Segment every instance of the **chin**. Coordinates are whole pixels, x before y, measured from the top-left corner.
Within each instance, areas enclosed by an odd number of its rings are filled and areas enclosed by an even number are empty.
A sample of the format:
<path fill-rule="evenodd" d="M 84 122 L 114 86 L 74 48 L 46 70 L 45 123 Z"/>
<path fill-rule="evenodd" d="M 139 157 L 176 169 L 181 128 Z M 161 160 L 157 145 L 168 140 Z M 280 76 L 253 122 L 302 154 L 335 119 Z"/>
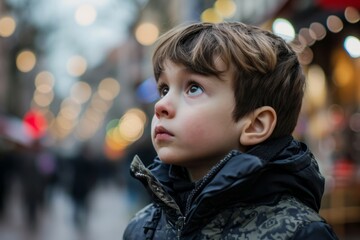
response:
<path fill-rule="evenodd" d="M 177 165 L 181 166 L 184 161 L 177 156 L 172 155 L 168 154 L 158 154 L 159 159 L 164 163 L 167 164 L 173 165 Z"/>
<path fill-rule="evenodd" d="M 158 156 L 159 158 L 163 163 L 168 164 L 176 164 L 174 163 L 179 162 L 175 159 L 170 157 L 166 157 L 159 155 Z"/>

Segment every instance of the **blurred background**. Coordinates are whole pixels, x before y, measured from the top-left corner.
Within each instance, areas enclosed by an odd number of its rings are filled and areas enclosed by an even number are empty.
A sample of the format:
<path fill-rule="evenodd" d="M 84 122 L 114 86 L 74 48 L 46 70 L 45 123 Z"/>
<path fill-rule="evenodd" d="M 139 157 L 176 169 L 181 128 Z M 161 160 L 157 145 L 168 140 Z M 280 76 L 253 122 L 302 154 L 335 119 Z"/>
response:
<path fill-rule="evenodd" d="M 307 77 L 307 88 L 302 111 L 294 136 L 308 144 L 318 159 L 322 174 L 326 177 L 326 188 L 321 210 L 321 214 L 334 228 L 340 239 L 357 239 L 360 235 L 360 65 L 360 0 L 197 0 L 61 0 L 0 0 L 0 240 L 53 240 L 100 239 L 104 240 L 121 239 L 127 223 L 134 213 L 147 204 L 149 200 L 141 185 L 130 177 L 128 167 L 134 155 L 138 154 L 147 165 L 155 156 L 149 137 L 149 130 L 154 104 L 158 97 L 152 73 L 151 56 L 154 42 L 160 34 L 181 23 L 200 21 L 220 22 L 225 21 L 240 21 L 267 29 L 284 38 L 296 50 Z"/>

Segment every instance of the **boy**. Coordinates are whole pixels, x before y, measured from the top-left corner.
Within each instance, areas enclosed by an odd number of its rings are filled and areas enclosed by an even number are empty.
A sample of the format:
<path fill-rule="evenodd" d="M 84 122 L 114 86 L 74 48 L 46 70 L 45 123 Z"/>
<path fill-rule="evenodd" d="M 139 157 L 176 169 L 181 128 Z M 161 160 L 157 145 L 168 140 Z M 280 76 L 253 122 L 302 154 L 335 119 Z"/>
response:
<path fill-rule="evenodd" d="M 281 38 L 259 28 L 239 23 L 197 23 L 172 29 L 159 39 L 153 55 L 154 72 L 161 98 L 155 105 L 155 112 L 152 123 L 152 141 L 158 156 L 151 166 L 147 169 L 136 156 L 131 165 L 131 174 L 144 183 L 154 202 L 138 213 L 125 230 L 123 239 L 338 239 L 331 228 L 318 214 L 324 186 L 324 179 L 313 156 L 304 143 L 297 142 L 290 136 L 296 125 L 302 102 L 305 80 L 295 54 Z"/>

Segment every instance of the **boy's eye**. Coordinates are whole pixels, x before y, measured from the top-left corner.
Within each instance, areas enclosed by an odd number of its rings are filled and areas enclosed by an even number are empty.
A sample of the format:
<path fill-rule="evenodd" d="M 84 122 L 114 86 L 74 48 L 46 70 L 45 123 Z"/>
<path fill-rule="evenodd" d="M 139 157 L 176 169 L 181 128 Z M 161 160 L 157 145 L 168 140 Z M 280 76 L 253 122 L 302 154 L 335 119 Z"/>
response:
<path fill-rule="evenodd" d="M 196 84 L 191 84 L 187 91 L 188 95 L 192 96 L 196 96 L 202 93 L 203 93 L 203 89 L 199 86 Z"/>
<path fill-rule="evenodd" d="M 159 89 L 159 93 L 160 97 L 164 97 L 169 91 L 169 87 L 165 85 L 161 85 L 157 88 Z"/>

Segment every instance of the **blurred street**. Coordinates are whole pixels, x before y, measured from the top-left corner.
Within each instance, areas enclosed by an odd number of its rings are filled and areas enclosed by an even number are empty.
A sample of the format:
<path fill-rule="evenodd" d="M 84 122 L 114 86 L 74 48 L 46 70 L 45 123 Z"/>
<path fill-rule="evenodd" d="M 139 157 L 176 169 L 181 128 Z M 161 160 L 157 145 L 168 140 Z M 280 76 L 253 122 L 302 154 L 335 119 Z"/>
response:
<path fill-rule="evenodd" d="M 54 189 L 47 206 L 41 212 L 38 217 L 38 224 L 31 230 L 25 220 L 24 208 L 21 202 L 21 198 L 19 189 L 15 185 L 8 199 L 8 205 L 0 222 L 0 240 L 76 240 L 80 239 L 87 240 L 110 240 L 121 239 L 124 230 L 131 214 L 131 208 L 128 207 L 129 203 L 126 191 L 111 183 L 99 186 L 94 190 L 89 199 L 89 207 L 88 216 L 83 215 L 83 223 L 76 223 L 74 220 L 74 206 L 71 200 L 61 189 Z"/>

